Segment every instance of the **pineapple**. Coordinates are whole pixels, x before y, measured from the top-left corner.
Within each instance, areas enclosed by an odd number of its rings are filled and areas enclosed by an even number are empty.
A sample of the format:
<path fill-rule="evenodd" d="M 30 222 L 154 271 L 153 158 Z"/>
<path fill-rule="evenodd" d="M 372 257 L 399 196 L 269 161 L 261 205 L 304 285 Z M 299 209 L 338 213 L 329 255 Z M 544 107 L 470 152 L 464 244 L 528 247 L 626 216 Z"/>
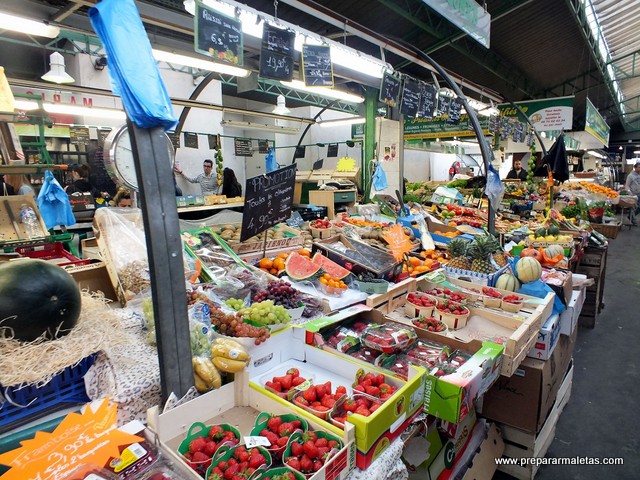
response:
<path fill-rule="evenodd" d="M 474 241 L 469 247 L 468 252 L 472 259 L 471 270 L 476 272 L 488 274 L 495 272 L 495 269 L 489 260 L 489 256 L 490 256 L 495 247 L 495 240 L 487 236 L 477 236 Z"/>
<path fill-rule="evenodd" d="M 461 269 L 465 270 L 469 270 L 470 266 L 470 261 L 465 257 L 467 249 L 468 242 L 464 240 L 460 239 L 452 239 L 448 246 L 448 250 L 451 258 L 447 264 L 448 267 Z"/>
<path fill-rule="evenodd" d="M 501 248 L 499 240 L 495 236 L 488 234 L 488 248 L 495 262 L 500 268 L 504 267 L 508 263 L 506 255 Z"/>

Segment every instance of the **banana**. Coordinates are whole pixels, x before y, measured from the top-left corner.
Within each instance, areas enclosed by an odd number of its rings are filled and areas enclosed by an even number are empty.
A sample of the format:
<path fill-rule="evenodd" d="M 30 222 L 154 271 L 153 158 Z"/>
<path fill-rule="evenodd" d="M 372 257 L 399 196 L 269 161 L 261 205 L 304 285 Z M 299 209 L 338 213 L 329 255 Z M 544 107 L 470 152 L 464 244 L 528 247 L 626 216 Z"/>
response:
<path fill-rule="evenodd" d="M 205 383 L 211 389 L 219 388 L 222 383 L 221 377 L 219 372 L 213 363 L 208 359 L 200 357 L 193 357 L 192 360 L 194 371 Z"/>
<path fill-rule="evenodd" d="M 246 366 L 246 362 L 235 360 L 230 359 L 222 357 L 217 356 L 213 358 L 213 363 L 215 367 L 224 372 L 231 373 L 236 373 L 242 371 Z"/>

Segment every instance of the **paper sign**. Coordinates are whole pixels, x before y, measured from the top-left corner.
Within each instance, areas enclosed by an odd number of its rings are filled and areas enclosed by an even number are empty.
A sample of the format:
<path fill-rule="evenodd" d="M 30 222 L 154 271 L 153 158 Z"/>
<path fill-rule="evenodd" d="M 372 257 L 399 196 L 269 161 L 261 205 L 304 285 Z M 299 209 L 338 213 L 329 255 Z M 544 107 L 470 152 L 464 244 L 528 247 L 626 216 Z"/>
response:
<path fill-rule="evenodd" d="M 393 224 L 383 236 L 383 239 L 387 242 L 395 260 L 398 261 L 402 260 L 406 254 L 407 254 L 412 250 L 413 246 L 408 236 L 404 233 L 402 225 L 398 224 Z"/>
<path fill-rule="evenodd" d="M 271 445 L 270 441 L 266 437 L 260 436 L 245 436 L 244 439 L 245 447 L 249 449 L 258 446 L 270 447 Z"/>
<path fill-rule="evenodd" d="M 34 438 L 21 442 L 21 447 L 0 455 L 0 463 L 11 467 L 9 471 L 1 476 L 1 480 L 34 480 L 41 479 L 56 480 L 63 479 L 80 464 L 90 463 L 104 466 L 109 460 L 120 456 L 120 447 L 144 440 L 143 438 L 116 429 L 117 419 L 117 407 L 106 399 L 94 410 L 88 405 L 84 413 L 69 413 L 52 433 L 44 432 L 37 432 Z"/>

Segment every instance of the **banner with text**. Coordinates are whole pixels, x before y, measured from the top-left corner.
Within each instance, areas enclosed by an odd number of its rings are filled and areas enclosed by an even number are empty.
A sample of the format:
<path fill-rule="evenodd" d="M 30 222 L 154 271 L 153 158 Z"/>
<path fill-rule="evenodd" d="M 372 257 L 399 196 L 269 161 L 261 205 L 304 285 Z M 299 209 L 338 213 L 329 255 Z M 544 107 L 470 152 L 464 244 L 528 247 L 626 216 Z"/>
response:
<path fill-rule="evenodd" d="M 567 96 L 548 99 L 516 102 L 516 105 L 520 107 L 525 114 L 527 118 L 521 115 L 517 108 L 510 104 L 501 104 L 498 106 L 501 117 L 517 118 L 520 122 L 525 122 L 529 119 L 537 131 L 564 130 L 572 130 L 574 96 Z"/>
<path fill-rule="evenodd" d="M 475 131 L 470 127 L 468 113 L 459 114 L 459 123 L 451 123 L 448 115 L 435 116 L 432 118 L 413 118 L 405 117 L 404 122 L 404 140 L 411 140 L 443 138 L 458 137 L 471 137 L 475 136 Z M 489 135 L 489 117 L 479 117 L 480 124 L 484 135 Z"/>
<path fill-rule="evenodd" d="M 586 100 L 586 112 L 585 131 L 592 135 L 606 146 L 608 146 L 610 129 L 603 117 L 599 113 L 596 108 L 588 98 Z"/>

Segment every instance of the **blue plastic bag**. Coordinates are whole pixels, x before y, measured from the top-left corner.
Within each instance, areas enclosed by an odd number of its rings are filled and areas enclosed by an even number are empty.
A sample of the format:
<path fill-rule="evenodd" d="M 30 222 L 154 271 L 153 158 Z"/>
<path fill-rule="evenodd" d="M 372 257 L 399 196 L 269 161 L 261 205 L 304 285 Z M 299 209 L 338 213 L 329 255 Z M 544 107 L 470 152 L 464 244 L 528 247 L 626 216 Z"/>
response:
<path fill-rule="evenodd" d="M 275 151 L 273 147 L 270 147 L 265 157 L 266 167 L 266 172 L 268 173 L 274 171 L 278 169 L 278 166 L 275 157 Z"/>
<path fill-rule="evenodd" d="M 161 126 L 166 130 L 173 128 L 177 123 L 170 100 L 152 52 L 151 46 L 137 9 L 133 0 L 104 0 L 89 9 L 89 18 L 107 53 L 108 67 L 114 93 L 120 95 L 128 116 L 139 128 L 149 128 Z"/>
<path fill-rule="evenodd" d="M 388 185 L 386 175 L 382 167 L 381 163 L 378 163 L 375 170 L 372 180 L 373 180 L 373 185 L 375 190 L 378 191 L 386 189 Z"/>
<path fill-rule="evenodd" d="M 48 169 L 45 173 L 44 182 L 40 190 L 37 200 L 39 210 L 47 229 L 50 229 L 60 225 L 68 226 L 76 224 L 76 222 L 68 196 L 51 172 Z"/>
<path fill-rule="evenodd" d="M 527 295 L 539 298 L 544 298 L 550 292 L 555 293 L 551 287 L 540 280 L 535 280 L 537 281 L 522 284 L 518 292 Z M 557 294 L 554 298 L 553 313 L 560 314 L 567 308 Z"/>
<path fill-rule="evenodd" d="M 504 186 L 498 174 L 493 165 L 489 164 L 486 183 L 485 192 L 487 196 L 490 201 L 492 207 L 496 210 L 500 204 L 503 198 L 505 190 Z"/>

